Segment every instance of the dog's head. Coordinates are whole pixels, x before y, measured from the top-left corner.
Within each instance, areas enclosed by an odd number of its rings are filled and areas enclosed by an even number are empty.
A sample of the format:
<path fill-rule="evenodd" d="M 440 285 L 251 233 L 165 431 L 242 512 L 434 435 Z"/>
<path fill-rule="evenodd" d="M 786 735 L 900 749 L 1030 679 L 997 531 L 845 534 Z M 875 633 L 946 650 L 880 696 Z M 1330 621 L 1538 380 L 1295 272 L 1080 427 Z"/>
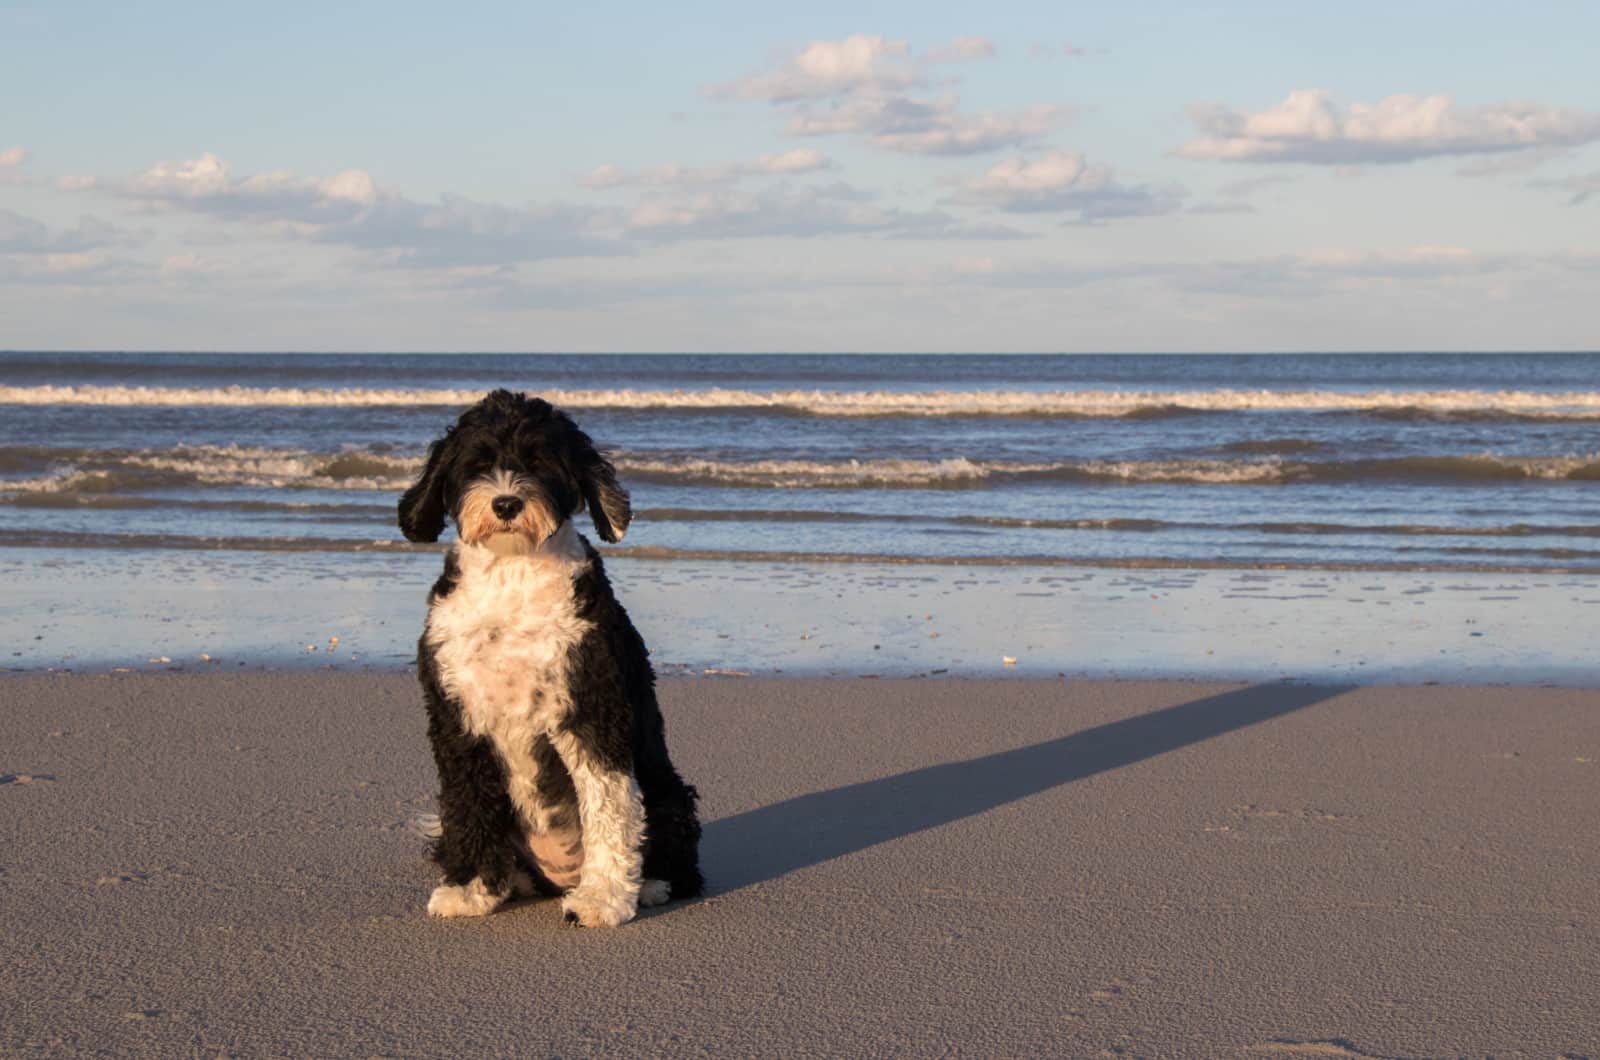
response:
<path fill-rule="evenodd" d="M 463 542 L 482 543 L 497 534 L 522 535 L 537 545 L 555 533 L 568 518 L 587 506 L 597 533 L 607 542 L 620 541 L 632 516 L 628 493 L 617 483 L 614 469 L 572 419 L 543 400 L 498 389 L 469 409 L 430 447 L 423 472 L 398 503 L 398 525 L 408 540 L 436 542 L 448 517 L 453 518 Z"/>

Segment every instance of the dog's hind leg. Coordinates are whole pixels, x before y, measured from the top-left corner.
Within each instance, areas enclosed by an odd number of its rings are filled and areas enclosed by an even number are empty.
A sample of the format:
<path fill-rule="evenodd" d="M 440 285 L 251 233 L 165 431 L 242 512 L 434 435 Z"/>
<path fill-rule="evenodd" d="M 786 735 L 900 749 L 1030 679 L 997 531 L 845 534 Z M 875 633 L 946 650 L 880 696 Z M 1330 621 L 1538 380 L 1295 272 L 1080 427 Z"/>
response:
<path fill-rule="evenodd" d="M 670 760 L 665 743 L 663 720 L 652 699 L 649 705 L 648 721 L 636 744 L 635 769 L 644 798 L 646 819 L 643 873 L 647 879 L 662 881 L 668 894 L 657 902 L 646 902 L 641 896 L 641 904 L 661 904 L 668 900 L 693 898 L 702 893 L 704 886 L 699 867 L 699 847 L 701 828 L 696 813 L 697 791 L 683 781 Z"/>
<path fill-rule="evenodd" d="M 577 792 L 585 856 L 578 886 L 563 897 L 562 908 L 567 920 L 588 927 L 620 925 L 636 916 L 642 882 L 642 852 L 645 815 L 639 788 L 630 770 L 610 766 L 569 729 L 552 732 L 549 738 L 571 776 Z"/>

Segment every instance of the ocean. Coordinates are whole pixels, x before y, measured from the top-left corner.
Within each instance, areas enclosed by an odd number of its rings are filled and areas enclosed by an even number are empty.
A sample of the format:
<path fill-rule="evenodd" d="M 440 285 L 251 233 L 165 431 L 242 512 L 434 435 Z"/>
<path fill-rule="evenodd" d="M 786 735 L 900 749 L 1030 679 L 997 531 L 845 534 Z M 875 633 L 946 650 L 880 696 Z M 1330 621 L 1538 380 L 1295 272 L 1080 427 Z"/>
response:
<path fill-rule="evenodd" d="M 425 445 L 464 407 L 495 386 L 541 394 L 570 412 L 613 457 L 638 509 L 637 548 L 658 559 L 738 555 L 1084 564 L 1600 570 L 1600 355 L 972 356 L 259 356 L 1 354 L 0 547 L 362 550 L 404 547 L 393 525 L 394 497 L 416 474 Z"/>
<path fill-rule="evenodd" d="M 1600 354 L 1017 356 L 255 355 L 0 353 L 0 573 L 44 591 L 38 571 L 136 590 L 143 574 L 216 571 L 226 585 L 276 585 L 291 571 L 320 571 L 343 585 L 424 585 L 437 559 L 400 539 L 394 501 L 417 472 L 426 444 L 483 392 L 499 386 L 541 395 L 570 412 L 615 462 L 637 515 L 626 541 L 605 551 L 666 586 L 721 563 L 774 564 L 847 578 L 890 567 L 953 583 L 961 572 L 1016 568 L 1060 580 L 1094 572 L 1322 572 L 1361 580 L 1361 573 L 1588 579 L 1600 570 Z M 10 606 L 13 624 L 36 618 Z"/>

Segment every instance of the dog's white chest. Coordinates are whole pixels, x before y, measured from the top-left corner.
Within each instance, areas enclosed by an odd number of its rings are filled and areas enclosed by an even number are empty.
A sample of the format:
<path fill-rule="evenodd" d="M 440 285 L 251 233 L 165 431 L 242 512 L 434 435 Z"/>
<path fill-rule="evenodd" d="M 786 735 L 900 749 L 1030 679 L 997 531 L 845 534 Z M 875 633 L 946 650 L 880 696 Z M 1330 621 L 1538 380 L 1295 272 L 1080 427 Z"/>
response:
<path fill-rule="evenodd" d="M 485 548 L 457 547 L 460 577 L 453 591 L 432 605 L 425 633 L 434 652 L 443 691 L 460 702 L 467 731 L 493 738 L 503 753 L 527 753 L 535 736 L 555 726 L 571 707 L 568 680 L 570 652 L 591 626 L 576 614 L 572 580 L 583 564 L 566 549 L 499 556 Z"/>

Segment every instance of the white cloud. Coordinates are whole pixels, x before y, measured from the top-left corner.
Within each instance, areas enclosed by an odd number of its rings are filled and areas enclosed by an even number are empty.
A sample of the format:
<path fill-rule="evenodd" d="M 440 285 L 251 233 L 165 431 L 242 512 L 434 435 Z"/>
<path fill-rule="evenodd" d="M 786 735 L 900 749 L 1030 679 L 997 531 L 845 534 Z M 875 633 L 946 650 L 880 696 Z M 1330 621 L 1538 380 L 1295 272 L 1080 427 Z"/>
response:
<path fill-rule="evenodd" d="M 1012 115 L 992 112 L 961 113 L 957 97 L 948 95 L 935 99 L 917 99 L 906 96 L 872 96 L 844 99 L 827 106 L 802 106 L 791 110 L 787 131 L 800 136 L 854 134 L 876 147 L 897 152 L 930 155 L 958 155 L 975 154 L 1027 144 L 1065 123 L 1070 116 L 1066 108 L 1043 104 Z"/>
<path fill-rule="evenodd" d="M 917 84 L 922 76 L 908 59 L 910 51 L 908 41 L 856 34 L 839 41 L 817 41 L 811 43 L 772 72 L 750 75 L 710 88 L 709 93 L 715 98 L 758 99 L 780 104 L 803 99 L 817 99 L 863 90 L 893 91 Z"/>
<path fill-rule="evenodd" d="M 1191 105 L 1188 114 L 1204 135 L 1181 146 L 1176 153 L 1182 157 L 1204 160 L 1329 164 L 1398 163 L 1433 157 L 1499 153 L 1578 145 L 1600 139 L 1600 114 L 1521 101 L 1462 108 L 1447 96 L 1392 95 L 1374 104 L 1356 103 L 1341 111 L 1327 90 L 1309 89 L 1293 91 L 1283 103 L 1256 113 L 1240 112 L 1219 104 Z"/>
<path fill-rule="evenodd" d="M 103 185 L 115 193 L 155 209 L 183 210 L 262 225 L 269 231 L 294 238 L 379 252 L 392 264 L 429 267 L 481 264 L 507 264 L 552 258 L 625 253 L 628 249 L 602 233 L 607 215 L 593 209 L 560 205 L 513 208 L 444 195 L 437 204 L 421 203 L 378 185 L 366 170 L 351 169 L 327 178 L 303 177 L 282 170 L 235 178 L 226 162 L 209 153 L 198 159 L 160 163 L 130 181 Z"/>
<path fill-rule="evenodd" d="M 1074 213 L 1083 221 L 1163 214 L 1177 210 L 1182 193 L 1179 189 L 1153 189 L 1146 185 L 1129 186 L 1117 183 L 1108 165 L 1088 165 L 1078 153 L 1055 150 L 1031 160 L 1019 155 L 996 163 L 982 176 L 962 183 L 956 196 L 958 201 L 983 205 L 1011 213 Z"/>
<path fill-rule="evenodd" d="M 174 207 L 236 218 L 274 219 L 318 224 L 351 217 L 385 198 L 368 172 L 350 169 L 328 178 L 301 177 L 285 171 L 272 171 L 239 178 L 232 176 L 228 163 L 209 152 L 194 160 L 162 161 L 131 180 L 112 187 L 117 194 L 156 207 Z"/>
<path fill-rule="evenodd" d="M 815 41 L 770 72 L 751 75 L 707 88 L 713 98 L 761 100 L 771 104 L 787 117 L 787 132 L 799 136 L 853 135 L 880 149 L 917 154 L 952 155 L 981 153 L 1029 143 L 1067 121 L 1071 114 L 1062 106 L 1042 105 L 1011 113 L 961 111 L 958 97 L 950 93 L 931 98 L 911 91 L 952 81 L 927 69 L 938 64 L 993 54 L 994 44 L 980 37 L 964 37 L 915 57 L 906 41 L 856 35 L 839 41 Z"/>
<path fill-rule="evenodd" d="M 630 214 L 628 235 L 650 241 L 778 237 L 799 238 L 857 234 L 894 238 L 1003 239 L 1023 237 L 1024 233 L 1002 226 L 972 226 L 942 211 L 910 211 L 878 205 L 870 194 L 841 183 L 818 187 L 783 184 L 753 194 L 734 188 L 645 198 Z"/>
<path fill-rule="evenodd" d="M 632 185 L 702 185 L 727 183 L 754 176 L 792 175 L 834 168 L 834 163 L 815 149 L 793 149 L 779 153 L 764 154 L 753 160 L 698 168 L 671 162 L 646 170 L 628 171 L 612 164 L 601 165 L 584 178 L 582 185 L 593 188 L 608 188 Z"/>

